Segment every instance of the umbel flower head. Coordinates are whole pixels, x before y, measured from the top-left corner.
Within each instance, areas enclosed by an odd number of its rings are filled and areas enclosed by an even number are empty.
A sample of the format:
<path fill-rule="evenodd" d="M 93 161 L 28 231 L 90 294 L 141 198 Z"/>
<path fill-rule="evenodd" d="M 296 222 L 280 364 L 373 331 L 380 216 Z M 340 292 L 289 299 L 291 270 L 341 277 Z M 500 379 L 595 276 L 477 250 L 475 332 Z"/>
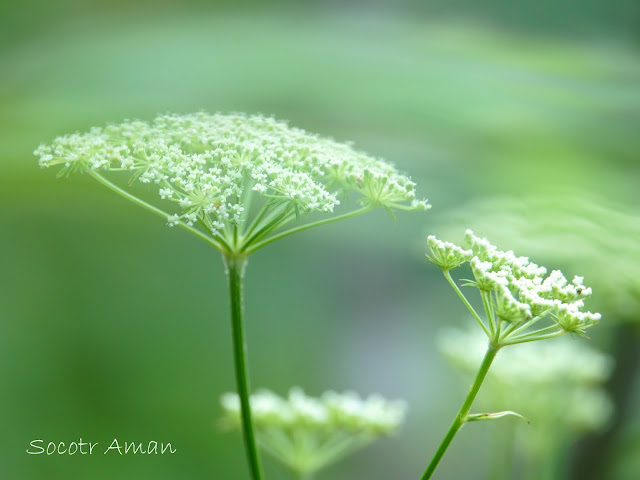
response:
<path fill-rule="evenodd" d="M 575 276 L 570 282 L 558 269 L 547 275 L 547 269 L 532 262 L 526 257 L 516 256 L 513 251 L 501 251 L 486 239 L 477 236 L 469 229 L 465 235 L 466 249 L 430 236 L 428 243 L 432 253 L 430 259 L 442 269 L 456 290 L 448 271 L 468 262 L 474 279 L 466 281 L 465 285 L 475 287 L 481 291 L 488 323 L 488 328 L 468 303 L 467 305 L 488 335 L 503 344 L 521 343 L 515 340 L 531 341 L 568 332 L 580 334 L 600 320 L 600 314 L 584 311 L 584 300 L 592 295 L 592 290 L 584 285 L 584 277 Z M 526 330 L 545 317 L 552 319 L 553 325 L 544 330 L 533 332 Z M 545 335 L 538 338 L 537 334 Z"/>
<path fill-rule="evenodd" d="M 357 394 L 350 392 L 342 394 L 330 391 L 317 398 L 307 396 L 300 388 L 293 388 L 285 399 L 267 390 L 251 395 L 250 402 L 257 435 L 261 447 L 295 473 L 303 477 L 308 477 L 322 468 L 359 449 L 368 445 L 378 438 L 394 433 L 405 417 L 406 405 L 404 401 L 388 401 L 377 395 L 362 400 Z M 220 398 L 223 409 L 222 425 L 240 428 L 240 400 L 235 393 L 227 393 Z"/>
<path fill-rule="evenodd" d="M 355 194 L 364 210 L 380 206 L 388 210 L 424 210 L 429 208 L 428 202 L 416 198 L 415 184 L 389 164 L 354 149 L 349 145 L 311 134 L 269 117 L 239 114 L 232 115 L 198 113 L 186 115 L 161 115 L 152 122 L 132 121 L 56 138 L 52 144 L 40 146 L 35 152 L 42 167 L 60 166 L 62 175 L 78 171 L 88 172 L 105 183 L 104 172 L 127 172 L 131 181 L 154 186 L 158 199 L 166 205 L 166 218 L 169 226 L 201 227 L 224 247 L 236 248 L 239 244 L 246 248 L 263 240 L 272 232 L 291 220 L 312 212 L 331 214 L 347 194 Z M 252 200 L 264 209 L 256 212 L 252 223 L 248 213 Z"/>

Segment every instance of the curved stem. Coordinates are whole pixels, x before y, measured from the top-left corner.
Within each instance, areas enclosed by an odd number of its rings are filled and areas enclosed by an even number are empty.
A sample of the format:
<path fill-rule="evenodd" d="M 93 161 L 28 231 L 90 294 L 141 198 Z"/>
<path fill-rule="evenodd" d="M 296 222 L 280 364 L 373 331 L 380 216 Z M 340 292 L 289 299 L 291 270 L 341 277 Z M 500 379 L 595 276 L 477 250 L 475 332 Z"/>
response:
<path fill-rule="evenodd" d="M 488 338 L 492 339 L 493 337 L 491 333 L 478 314 L 458 287 L 453 280 L 448 270 L 443 270 L 443 274 L 449 283 L 456 292 L 465 305 L 476 320 L 480 325 Z"/>
<path fill-rule="evenodd" d="M 555 324 L 533 331 L 519 335 L 512 334 L 504 338 L 505 341 L 515 341 L 520 340 L 534 336 L 555 332 L 559 327 Z"/>
<path fill-rule="evenodd" d="M 282 232 L 259 242 L 250 247 L 246 252 L 247 254 L 252 253 L 261 248 L 277 240 L 301 231 L 303 231 L 314 227 L 331 223 L 356 216 L 371 210 L 373 208 L 368 206 L 342 215 L 302 225 Z"/>
<path fill-rule="evenodd" d="M 226 255 L 224 257 L 228 279 L 234 356 L 236 383 L 241 406 L 241 414 L 243 437 L 252 480 L 262 480 L 262 474 L 261 467 L 253 425 L 249 398 L 250 394 L 249 377 L 247 363 L 247 350 L 244 335 L 243 315 L 242 292 L 244 271 L 247 261 L 246 257 Z"/>
<path fill-rule="evenodd" d="M 552 326 L 545 329 L 541 330 L 537 332 L 533 332 L 532 336 L 523 336 L 505 340 L 501 342 L 502 346 L 514 345 L 516 344 L 525 343 L 542 340 L 554 338 L 561 336 L 567 333 L 566 331 L 556 326 Z M 542 334 L 537 333 L 544 331 L 551 329 L 550 333 Z"/>
<path fill-rule="evenodd" d="M 242 234 L 243 238 L 249 238 L 265 216 L 269 213 L 271 206 L 272 206 L 270 202 L 267 202 L 262 208 L 259 213 L 255 215 L 253 219 Z"/>
<path fill-rule="evenodd" d="M 225 237 L 220 234 L 225 232 L 224 231 L 223 229 L 217 236 L 217 240 L 216 240 L 222 247 L 222 252 L 230 252 L 233 250 L 232 249 L 228 241 Z M 210 228 L 204 220 L 203 218 L 199 217 L 198 216 L 197 222 L 206 230 L 210 230 Z"/>
<path fill-rule="evenodd" d="M 498 322 L 496 322 L 495 316 L 492 309 L 490 301 L 491 302 L 490 293 L 481 290 L 481 294 L 485 311 L 485 315 L 489 323 L 491 334 L 491 339 L 495 341 L 498 339 L 499 335 L 500 326 Z"/>
<path fill-rule="evenodd" d="M 531 319 L 526 321 L 521 324 L 512 324 L 506 329 L 501 333 L 501 340 L 505 339 L 509 336 L 516 336 L 530 328 L 546 315 L 542 314 L 536 316 Z"/>
<path fill-rule="evenodd" d="M 162 217 L 166 220 L 168 216 L 168 213 L 140 199 L 111 182 L 94 170 L 90 170 L 89 174 L 94 178 L 107 187 L 125 198 L 146 209 Z M 222 252 L 224 251 L 223 247 L 214 239 L 206 235 L 202 232 L 194 228 L 189 226 L 182 221 L 178 221 L 178 225 L 182 228 L 190 232 Z"/>
<path fill-rule="evenodd" d="M 471 407 L 487 374 L 492 363 L 500 348 L 490 343 L 488 347 L 474 382 L 471 387 L 459 411 L 439 447 L 421 478 L 423 480 L 427 480 L 431 478 L 439 463 L 455 436 L 467 419 Z"/>
<path fill-rule="evenodd" d="M 267 218 L 269 219 L 264 224 L 260 226 L 259 230 L 255 232 L 250 236 L 245 235 L 242 241 L 242 251 L 246 250 L 249 246 L 258 241 L 265 236 L 285 223 L 290 220 L 291 209 L 291 205 L 283 205 L 279 212 L 277 207 Z"/>

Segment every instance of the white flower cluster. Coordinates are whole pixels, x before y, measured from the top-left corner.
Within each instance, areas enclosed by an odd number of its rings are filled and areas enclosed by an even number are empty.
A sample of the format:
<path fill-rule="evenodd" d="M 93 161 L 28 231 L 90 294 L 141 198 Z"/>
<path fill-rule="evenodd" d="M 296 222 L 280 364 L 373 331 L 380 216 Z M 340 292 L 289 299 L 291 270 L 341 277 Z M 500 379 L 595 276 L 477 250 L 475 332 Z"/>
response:
<path fill-rule="evenodd" d="M 597 323 L 601 318 L 600 314 L 583 311 L 584 305 L 583 299 L 590 297 L 593 291 L 583 284 L 584 278 L 576 275 L 570 283 L 559 270 L 554 270 L 547 276 L 546 268 L 529 261 L 527 257 L 516 256 L 513 251 L 500 251 L 485 238 L 477 237 L 471 230 L 467 230 L 465 236 L 466 243 L 470 250 L 465 250 L 435 239 L 430 241 L 435 245 L 441 245 L 440 250 L 445 248 L 457 255 L 456 263 L 460 264 L 463 259 L 468 258 L 475 281 L 468 283 L 484 291 L 493 293 L 496 314 L 500 319 L 513 323 L 519 323 L 540 316 L 550 314 L 558 326 L 568 332 L 583 334 L 585 329 Z"/>
<path fill-rule="evenodd" d="M 302 429 L 331 430 L 353 433 L 369 433 L 373 435 L 381 435 L 393 433 L 403 421 L 407 405 L 402 401 L 388 401 L 377 394 L 362 400 L 356 393 L 348 392 L 341 394 L 331 391 L 326 392 L 319 398 L 307 396 L 300 388 L 292 388 L 287 398 L 282 398 L 270 391 L 264 390 L 250 396 L 250 401 L 253 419 L 257 428 L 276 427 L 285 430 L 298 428 Z M 225 393 L 220 400 L 227 416 L 240 420 L 240 403 L 238 395 L 234 393 Z"/>
<path fill-rule="evenodd" d="M 153 122 L 132 121 L 56 138 L 50 146 L 40 146 L 35 152 L 42 167 L 61 166 L 63 175 L 74 171 L 129 171 L 132 179 L 157 186 L 159 198 L 176 203 L 181 208 L 168 219 L 169 225 L 175 225 L 179 219 L 192 224 L 199 220 L 215 233 L 227 224 L 241 221 L 245 197 L 253 192 L 273 201 L 287 202 L 298 214 L 312 211 L 331 212 L 339 202 L 338 196 L 351 191 L 361 194 L 364 205 L 411 210 L 428 209 L 426 201 L 416 199 L 413 181 L 396 171 L 390 164 L 357 151 L 350 146 L 311 134 L 269 117 L 238 114 L 232 115 L 197 113 L 188 115 L 165 115 L 157 117 Z"/>
<path fill-rule="evenodd" d="M 617 204 L 591 190 L 581 193 L 572 189 L 570 193 L 564 190 L 556 192 L 548 191 L 543 194 L 489 197 L 483 200 L 476 199 L 447 214 L 447 224 L 437 228 L 447 235 L 455 234 L 450 226 L 462 224 L 472 226 L 475 231 L 481 232 L 496 242 L 507 242 L 515 249 L 565 268 L 577 269 L 589 279 L 589 283 L 599 294 L 594 300 L 596 306 L 623 321 L 640 322 L 640 277 L 637 273 L 640 268 L 640 213 L 633 205 Z"/>
<path fill-rule="evenodd" d="M 354 393 L 343 393 L 327 392 L 320 398 L 308 397 L 300 388 L 293 388 L 286 399 L 265 390 L 250 396 L 250 403 L 257 437 L 261 447 L 301 477 L 307 477 L 339 459 L 368 445 L 381 436 L 393 433 L 405 418 L 406 404 L 401 401 L 387 401 L 377 395 L 362 399 Z M 223 423 L 240 429 L 240 400 L 236 393 L 227 393 L 220 398 L 224 412 Z"/>

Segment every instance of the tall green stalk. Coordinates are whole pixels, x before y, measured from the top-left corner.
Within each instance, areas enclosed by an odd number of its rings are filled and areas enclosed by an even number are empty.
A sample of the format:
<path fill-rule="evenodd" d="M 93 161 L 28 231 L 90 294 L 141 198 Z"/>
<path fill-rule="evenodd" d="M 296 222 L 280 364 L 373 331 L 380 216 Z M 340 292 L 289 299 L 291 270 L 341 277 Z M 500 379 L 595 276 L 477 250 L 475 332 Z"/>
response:
<path fill-rule="evenodd" d="M 242 429 L 245 448 L 252 480 L 262 480 L 262 470 L 253 425 L 249 400 L 250 390 L 248 370 L 247 349 L 244 333 L 243 314 L 243 299 L 242 295 L 244 271 L 247 263 L 247 258 L 243 256 L 225 255 L 224 258 L 228 280 L 233 347 L 236 383 L 241 406 Z"/>
<path fill-rule="evenodd" d="M 427 201 L 416 197 L 415 183 L 387 163 L 329 139 L 325 139 L 263 115 L 198 113 L 183 115 L 161 115 L 151 122 L 137 121 L 92 128 L 89 132 L 60 136 L 49 145 L 42 145 L 35 150 L 41 167 L 60 167 L 59 175 L 65 176 L 75 172 L 85 172 L 116 193 L 164 219 L 169 226 L 184 228 L 222 253 L 227 269 L 237 388 L 240 399 L 244 440 L 253 480 L 262 480 L 262 474 L 251 418 L 246 348 L 243 329 L 242 300 L 242 278 L 247 256 L 275 241 L 305 230 L 355 216 L 380 206 L 392 214 L 394 210 L 425 211 L 431 208 Z M 340 215 L 330 215 L 350 192 L 357 196 L 363 208 Z M 155 193 L 163 208 L 139 198 L 128 188 L 138 183 Z M 284 231 L 285 226 L 312 213 L 326 216 L 321 220 L 300 224 Z M 109 171 L 121 179 L 114 183 L 105 176 Z M 126 177 L 130 177 L 128 187 L 117 186 Z M 263 206 L 254 216 L 256 205 Z"/>
<path fill-rule="evenodd" d="M 490 367 L 500 348 L 490 343 L 488 347 L 474 382 L 471 387 L 459 411 L 439 447 L 421 478 L 423 480 L 427 480 L 431 478 L 438 465 L 456 434 L 468 420 L 468 415 L 471 407 L 489 370 Z"/>

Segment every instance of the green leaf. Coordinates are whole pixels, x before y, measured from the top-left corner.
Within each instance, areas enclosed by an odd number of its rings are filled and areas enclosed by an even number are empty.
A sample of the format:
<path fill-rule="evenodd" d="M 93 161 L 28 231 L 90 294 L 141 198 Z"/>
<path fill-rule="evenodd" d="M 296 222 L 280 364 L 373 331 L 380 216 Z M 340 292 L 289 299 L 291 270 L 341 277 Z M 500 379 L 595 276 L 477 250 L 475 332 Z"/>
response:
<path fill-rule="evenodd" d="M 523 420 L 530 424 L 531 422 L 526 418 L 520 414 L 516 412 L 512 411 L 502 411 L 500 412 L 490 413 L 470 414 L 466 416 L 465 422 L 469 422 L 489 420 L 494 420 L 502 418 L 508 416 L 514 416 Z"/>

